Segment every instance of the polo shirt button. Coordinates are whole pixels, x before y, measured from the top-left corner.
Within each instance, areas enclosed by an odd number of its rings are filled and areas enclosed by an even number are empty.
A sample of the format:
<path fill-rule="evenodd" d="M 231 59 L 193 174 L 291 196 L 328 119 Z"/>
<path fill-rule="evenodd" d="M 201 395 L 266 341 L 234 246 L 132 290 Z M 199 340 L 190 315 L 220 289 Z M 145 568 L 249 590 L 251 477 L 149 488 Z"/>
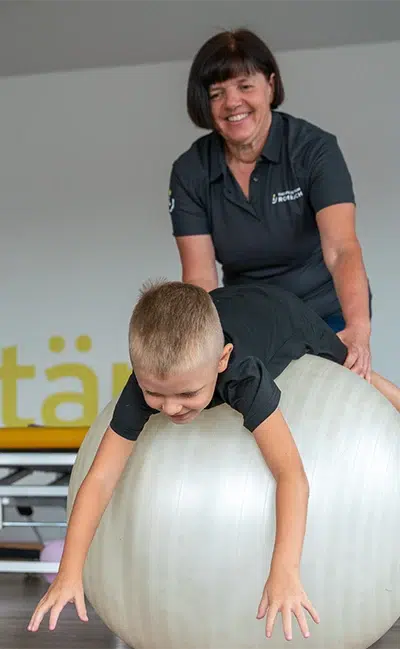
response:
<path fill-rule="evenodd" d="M 253 177 L 253 181 L 256 182 L 258 182 L 258 177 Z"/>

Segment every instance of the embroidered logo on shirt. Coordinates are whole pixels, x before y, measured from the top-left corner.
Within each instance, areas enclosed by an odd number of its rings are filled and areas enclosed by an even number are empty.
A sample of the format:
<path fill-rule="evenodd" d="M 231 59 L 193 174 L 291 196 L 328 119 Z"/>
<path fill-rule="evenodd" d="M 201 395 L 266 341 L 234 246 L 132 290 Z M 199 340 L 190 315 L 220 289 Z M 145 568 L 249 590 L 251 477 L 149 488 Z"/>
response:
<path fill-rule="evenodd" d="M 272 196 L 272 204 L 275 204 L 295 200 L 303 196 L 303 193 L 300 187 L 293 190 L 289 190 L 282 192 L 274 193 Z"/>
<path fill-rule="evenodd" d="M 169 213 L 171 214 L 175 206 L 175 200 L 172 196 L 172 193 L 170 189 L 168 193 L 169 201 Z"/>

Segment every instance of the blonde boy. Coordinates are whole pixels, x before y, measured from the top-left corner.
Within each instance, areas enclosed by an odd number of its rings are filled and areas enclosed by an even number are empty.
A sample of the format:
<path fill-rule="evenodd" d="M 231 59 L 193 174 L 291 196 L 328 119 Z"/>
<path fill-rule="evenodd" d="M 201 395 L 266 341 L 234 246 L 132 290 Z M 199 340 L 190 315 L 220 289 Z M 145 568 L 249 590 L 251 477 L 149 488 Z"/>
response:
<path fill-rule="evenodd" d="M 276 537 L 270 569 L 257 612 L 258 619 L 266 617 L 266 635 L 270 638 L 278 612 L 282 615 L 284 636 L 289 640 L 292 636 L 292 613 L 296 617 L 304 637 L 310 636 L 305 610 L 317 624 L 318 615 L 303 589 L 300 577 L 300 561 L 306 525 L 309 486 L 302 462 L 291 433 L 279 408 L 280 392 L 274 380 L 291 361 L 307 353 L 321 356 L 343 365 L 347 355 L 346 347 L 327 325 L 297 297 L 278 288 L 254 285 L 225 287 L 208 293 L 199 287 L 179 282 L 165 282 L 146 286 L 133 312 L 129 329 L 129 348 L 133 371 L 119 399 L 92 466 L 77 495 L 69 522 L 65 545 L 58 576 L 34 611 L 28 629 L 36 632 L 46 612 L 50 612 L 49 629 L 55 629 L 60 612 L 68 601 L 74 601 L 80 619 L 87 620 L 82 581 L 83 564 L 95 531 L 139 435 L 151 415 L 161 412 L 176 424 L 184 424 L 195 419 L 201 411 L 225 403 L 241 413 L 244 425 L 253 435 L 266 462 L 276 481 Z M 373 372 L 372 383 L 390 399 L 395 407 L 400 408 L 400 390 Z"/>

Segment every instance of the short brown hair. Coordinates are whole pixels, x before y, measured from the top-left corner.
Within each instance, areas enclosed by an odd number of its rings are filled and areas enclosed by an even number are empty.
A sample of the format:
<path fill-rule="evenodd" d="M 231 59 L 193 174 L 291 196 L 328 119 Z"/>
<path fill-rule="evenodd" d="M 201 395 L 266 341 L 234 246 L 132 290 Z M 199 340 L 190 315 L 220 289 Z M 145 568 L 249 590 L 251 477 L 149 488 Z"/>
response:
<path fill-rule="evenodd" d="M 257 72 L 263 73 L 268 80 L 271 74 L 275 74 L 274 85 L 274 96 L 270 107 L 276 110 L 283 102 L 285 97 L 284 88 L 278 64 L 274 56 L 265 43 L 254 33 L 246 29 L 237 29 L 232 31 L 223 31 L 208 40 L 197 53 L 191 65 L 187 88 L 187 110 L 190 118 L 195 125 L 201 128 L 212 129 L 213 125 L 209 102 L 209 87 L 215 83 L 224 81 L 242 74 L 253 74 Z"/>
<path fill-rule="evenodd" d="M 129 349 L 132 366 L 157 377 L 164 378 L 171 374 L 196 368 L 203 361 L 218 362 L 224 346 L 224 337 L 218 313 L 209 294 L 201 287 L 176 281 L 157 281 L 147 283 L 141 288 L 140 297 L 131 316 L 129 328 Z"/>

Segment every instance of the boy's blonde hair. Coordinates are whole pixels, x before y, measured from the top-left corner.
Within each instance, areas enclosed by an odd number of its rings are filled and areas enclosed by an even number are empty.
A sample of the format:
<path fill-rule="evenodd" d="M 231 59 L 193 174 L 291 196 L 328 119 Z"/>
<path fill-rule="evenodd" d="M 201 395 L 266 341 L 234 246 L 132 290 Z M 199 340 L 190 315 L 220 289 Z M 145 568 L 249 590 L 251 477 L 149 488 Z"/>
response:
<path fill-rule="evenodd" d="M 217 363 L 223 351 L 224 345 L 224 335 L 217 310 L 207 291 L 197 286 L 176 281 L 145 282 L 141 290 L 139 299 L 131 316 L 129 330 L 129 349 L 132 366 L 154 376 L 161 378 L 182 371 L 194 369 L 204 362 Z"/>

